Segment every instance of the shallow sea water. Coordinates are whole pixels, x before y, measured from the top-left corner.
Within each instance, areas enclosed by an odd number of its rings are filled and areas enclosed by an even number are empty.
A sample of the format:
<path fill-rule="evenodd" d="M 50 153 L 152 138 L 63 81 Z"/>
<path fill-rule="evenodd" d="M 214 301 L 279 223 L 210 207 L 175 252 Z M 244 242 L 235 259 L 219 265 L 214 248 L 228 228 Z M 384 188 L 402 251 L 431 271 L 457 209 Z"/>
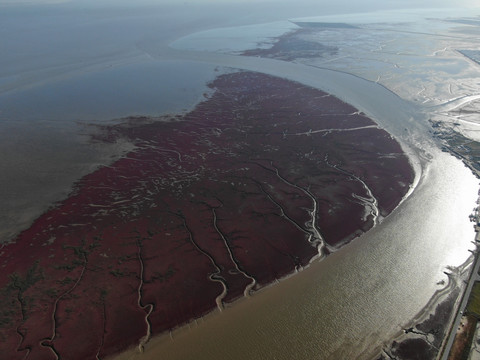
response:
<path fill-rule="evenodd" d="M 0 243 L 7 241 L 27 226 L 53 203 L 66 197 L 75 181 L 100 166 L 108 164 L 133 146 L 120 141 L 114 144 L 91 143 L 89 135 L 94 129 L 89 125 L 108 123 L 112 120 L 134 115 L 157 116 L 167 114 L 182 113 L 192 109 L 210 90 L 205 84 L 216 76 L 215 66 L 187 61 L 154 61 L 149 59 L 136 63 L 88 72 L 21 90 L 0 94 L 0 153 L 9 155 L 0 158 Z"/>

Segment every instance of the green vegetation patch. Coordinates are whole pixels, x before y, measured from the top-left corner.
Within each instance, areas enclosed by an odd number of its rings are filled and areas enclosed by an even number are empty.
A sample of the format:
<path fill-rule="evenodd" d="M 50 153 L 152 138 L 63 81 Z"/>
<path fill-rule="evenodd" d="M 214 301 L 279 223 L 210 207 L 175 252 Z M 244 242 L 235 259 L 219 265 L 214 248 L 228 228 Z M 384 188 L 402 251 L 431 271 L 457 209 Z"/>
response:
<path fill-rule="evenodd" d="M 472 315 L 476 317 L 478 319 L 480 319 L 480 282 L 476 281 L 474 285 L 468 302 L 467 308 L 467 312 Z"/>

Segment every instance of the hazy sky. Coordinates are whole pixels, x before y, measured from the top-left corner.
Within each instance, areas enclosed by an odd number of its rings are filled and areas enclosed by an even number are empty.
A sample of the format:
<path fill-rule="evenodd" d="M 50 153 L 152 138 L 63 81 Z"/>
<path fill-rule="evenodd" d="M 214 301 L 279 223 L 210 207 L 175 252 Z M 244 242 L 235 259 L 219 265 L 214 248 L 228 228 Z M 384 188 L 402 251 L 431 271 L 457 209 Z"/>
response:
<path fill-rule="evenodd" d="M 379 8 L 377 9 L 392 8 L 409 8 L 432 7 L 457 7 L 461 6 L 474 7 L 478 6 L 478 0 L 424 0 L 420 2 L 417 0 L 364 0 L 357 2 L 368 9 Z M 65 3 L 67 2 L 79 4 L 99 3 L 115 5 L 123 2 L 132 4 L 132 1 L 114 0 L 98 0 L 94 1 L 90 0 L 0 0 L 0 5 L 11 5 L 28 4 L 32 5 L 45 4 Z M 184 0 L 183 4 L 216 4 L 243 3 L 259 3 L 263 2 L 276 3 L 285 3 L 285 1 L 273 0 Z M 344 6 L 347 13 L 353 4 L 354 9 L 356 4 L 349 0 L 301 0 L 294 3 L 297 4 L 312 4 L 330 6 L 334 4 L 337 8 L 339 4 Z M 138 0 L 134 2 L 135 5 L 144 4 L 181 4 L 183 0 Z"/>

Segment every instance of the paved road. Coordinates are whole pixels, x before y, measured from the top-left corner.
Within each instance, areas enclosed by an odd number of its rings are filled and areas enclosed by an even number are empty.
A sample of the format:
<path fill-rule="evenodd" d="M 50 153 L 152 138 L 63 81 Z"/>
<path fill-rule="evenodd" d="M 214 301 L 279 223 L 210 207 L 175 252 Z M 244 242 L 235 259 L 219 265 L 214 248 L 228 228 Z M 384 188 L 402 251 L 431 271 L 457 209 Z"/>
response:
<path fill-rule="evenodd" d="M 461 319 L 463 312 L 466 307 L 474 282 L 480 280 L 480 276 L 478 274 L 480 267 L 480 257 L 477 251 L 474 262 L 473 269 L 470 276 L 467 286 L 464 292 L 463 297 L 459 306 L 457 312 L 456 316 L 452 324 L 452 326 L 448 335 L 448 339 L 444 347 L 442 357 L 441 355 L 441 360 L 447 360 L 451 348 L 458 328 L 460 325 Z"/>

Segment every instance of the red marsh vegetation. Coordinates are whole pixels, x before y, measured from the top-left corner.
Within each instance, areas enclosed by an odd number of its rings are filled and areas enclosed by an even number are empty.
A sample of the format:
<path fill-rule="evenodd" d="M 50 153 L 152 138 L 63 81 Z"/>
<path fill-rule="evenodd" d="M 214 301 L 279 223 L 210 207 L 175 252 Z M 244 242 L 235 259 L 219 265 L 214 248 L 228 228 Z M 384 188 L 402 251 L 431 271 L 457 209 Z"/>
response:
<path fill-rule="evenodd" d="M 54 206 L 0 251 L 0 351 L 7 359 L 97 359 L 142 342 L 150 334 L 159 334 L 251 293 L 259 288 L 308 264 L 311 259 L 349 241 L 374 225 L 375 221 L 391 212 L 408 190 L 413 178 L 412 170 L 398 143 L 355 108 L 321 91 L 278 78 L 251 72 L 237 72 L 220 76 L 210 84 L 213 93 L 188 114 L 153 119 L 130 118 L 117 125 L 103 126 L 94 141 L 113 141 L 123 137 L 136 145 L 135 149 L 109 166 L 102 167 L 78 181 L 69 197 Z"/>

